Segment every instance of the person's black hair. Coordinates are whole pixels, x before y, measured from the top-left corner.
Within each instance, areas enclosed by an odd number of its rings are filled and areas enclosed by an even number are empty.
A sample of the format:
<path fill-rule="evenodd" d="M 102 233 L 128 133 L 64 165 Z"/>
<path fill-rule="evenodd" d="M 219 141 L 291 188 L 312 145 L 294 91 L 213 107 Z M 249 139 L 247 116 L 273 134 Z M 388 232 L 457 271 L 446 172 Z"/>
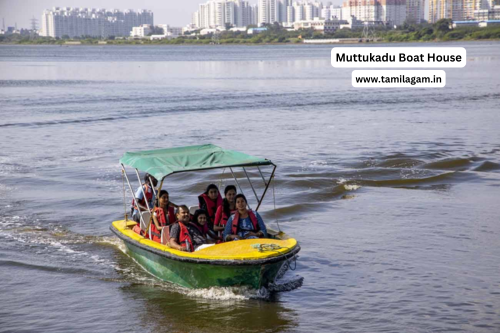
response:
<path fill-rule="evenodd" d="M 189 212 L 189 207 L 188 209 L 187 205 L 179 205 L 176 210 L 175 213 L 176 215 L 179 214 L 179 213 L 181 209 L 185 211 Z"/>
<path fill-rule="evenodd" d="M 219 193 L 219 191 L 218 187 L 214 184 L 209 184 L 207 187 L 205 192 L 203 193 L 207 195 L 208 195 L 208 192 L 212 189 L 216 189 Z"/>
<path fill-rule="evenodd" d="M 156 207 L 159 207 L 159 198 L 160 198 L 165 194 L 169 195 L 168 191 L 166 190 L 161 190 L 158 196 L 155 201 L 157 202 L 155 203 Z"/>
<path fill-rule="evenodd" d="M 144 177 L 144 181 L 147 185 L 148 184 L 150 183 L 150 178 L 152 182 L 152 184 L 150 185 L 156 186 L 155 181 L 156 183 L 158 182 L 157 179 L 148 173 L 146 173 Z"/>
<path fill-rule="evenodd" d="M 230 203 L 224 196 L 223 203 L 223 210 L 226 216 L 230 216 Z M 234 190 L 236 194 L 237 192 L 236 187 L 233 185 L 229 185 L 225 187 L 224 194 L 226 197 L 226 195 L 230 190 Z"/>
<path fill-rule="evenodd" d="M 198 217 L 201 215 L 205 215 L 207 218 L 207 222 L 208 224 L 209 216 L 206 210 L 202 209 L 197 209 L 199 210 L 196 210 L 193 216 L 193 219 L 194 223 L 198 224 Z"/>
<path fill-rule="evenodd" d="M 227 194 L 229 190 L 235 190 L 233 191 L 237 192 L 236 187 L 233 185 L 229 185 L 225 187 L 224 194 L 225 195 Z"/>
<path fill-rule="evenodd" d="M 235 197 L 235 202 L 236 202 L 238 198 L 243 198 L 247 204 L 248 202 L 244 194 L 240 193 L 241 194 L 237 194 Z"/>

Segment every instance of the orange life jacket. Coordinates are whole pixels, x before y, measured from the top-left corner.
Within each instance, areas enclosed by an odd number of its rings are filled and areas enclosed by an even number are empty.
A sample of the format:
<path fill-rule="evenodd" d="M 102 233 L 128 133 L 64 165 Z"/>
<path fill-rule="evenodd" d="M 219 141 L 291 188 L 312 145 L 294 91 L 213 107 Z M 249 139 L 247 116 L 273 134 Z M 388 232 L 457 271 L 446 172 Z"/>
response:
<path fill-rule="evenodd" d="M 183 223 L 179 221 L 180 232 L 179 235 L 179 243 L 183 248 L 187 248 L 186 242 L 188 244 L 189 244 L 190 253 L 194 251 L 193 243 L 191 237 L 187 228 Z"/>
<path fill-rule="evenodd" d="M 236 235 L 238 230 L 239 218 L 239 213 L 237 210 L 236 213 L 234 215 L 232 223 L 231 234 Z M 255 233 L 256 232 L 260 230 L 257 219 L 254 213 L 250 210 L 247 211 L 253 225 Z"/>
<path fill-rule="evenodd" d="M 217 198 L 216 203 L 211 199 L 204 193 L 198 197 L 199 199 L 199 206 L 201 209 L 204 203 L 206 206 L 210 221 L 212 225 L 213 225 L 215 217 L 215 214 L 218 208 L 218 207 L 222 206 L 222 198 L 219 193 Z"/>

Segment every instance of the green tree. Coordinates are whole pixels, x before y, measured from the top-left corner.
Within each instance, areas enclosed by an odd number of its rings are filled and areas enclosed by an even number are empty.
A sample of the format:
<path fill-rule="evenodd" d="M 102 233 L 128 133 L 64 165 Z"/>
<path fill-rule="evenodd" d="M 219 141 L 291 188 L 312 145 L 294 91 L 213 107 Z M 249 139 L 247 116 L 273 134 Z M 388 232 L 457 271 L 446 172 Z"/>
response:
<path fill-rule="evenodd" d="M 450 19 L 439 19 L 433 26 L 434 30 L 437 34 L 438 36 L 442 36 L 451 30 L 450 27 L 452 23 L 452 20 Z"/>

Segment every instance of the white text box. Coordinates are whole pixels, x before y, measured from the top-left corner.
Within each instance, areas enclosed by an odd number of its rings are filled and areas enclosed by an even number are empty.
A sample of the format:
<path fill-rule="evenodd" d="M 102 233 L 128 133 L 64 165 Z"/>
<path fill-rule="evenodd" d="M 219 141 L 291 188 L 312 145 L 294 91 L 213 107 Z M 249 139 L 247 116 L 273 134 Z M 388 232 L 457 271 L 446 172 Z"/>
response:
<path fill-rule="evenodd" d="M 331 52 L 331 63 L 333 67 L 340 68 L 440 68 L 460 68 L 466 66 L 466 49 L 462 47 L 334 47 Z"/>
<path fill-rule="evenodd" d="M 354 70 L 352 73 L 352 83 L 353 87 L 373 88 L 419 88 L 442 87 L 446 86 L 446 73 L 442 70 Z"/>

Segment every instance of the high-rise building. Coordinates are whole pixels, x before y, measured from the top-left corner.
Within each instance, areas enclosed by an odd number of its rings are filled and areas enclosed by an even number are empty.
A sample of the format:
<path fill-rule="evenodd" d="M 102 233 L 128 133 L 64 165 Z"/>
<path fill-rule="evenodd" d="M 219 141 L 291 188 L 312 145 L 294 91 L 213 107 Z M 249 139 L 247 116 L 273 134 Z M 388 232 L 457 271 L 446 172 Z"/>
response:
<path fill-rule="evenodd" d="M 279 22 L 277 3 L 277 0 L 259 0 L 258 5 L 258 25 L 261 26 L 264 24 L 272 24 L 275 22 Z"/>
<path fill-rule="evenodd" d="M 293 3 L 294 15 L 294 20 L 293 22 L 301 21 L 305 20 L 305 10 L 304 5 L 303 3 L 295 2 Z"/>
<path fill-rule="evenodd" d="M 474 19 L 480 21 L 496 20 L 500 20 L 500 0 L 482 0 L 480 4 L 474 5 L 479 8 L 474 9 Z"/>
<path fill-rule="evenodd" d="M 153 25 L 153 15 L 152 11 L 146 10 L 140 10 L 136 11 L 130 10 L 123 11 L 87 8 L 81 8 L 55 7 L 51 10 L 45 10 L 42 15 L 41 24 L 41 36 L 54 37 L 61 37 L 66 35 L 72 38 L 84 36 L 101 37 L 105 38 L 111 36 L 129 36 L 133 27 L 137 27 L 146 24 Z"/>
<path fill-rule="evenodd" d="M 288 21 L 287 16 L 288 11 L 288 7 L 292 5 L 292 0 L 278 0 L 277 4 L 278 6 L 278 22 L 286 22 Z"/>
<path fill-rule="evenodd" d="M 287 19 L 286 21 L 288 25 L 292 24 L 295 20 L 295 11 L 294 7 L 290 5 L 290 6 L 287 7 Z"/>
<path fill-rule="evenodd" d="M 450 19 L 456 21 L 460 21 L 464 19 L 464 0 L 430 0 L 429 5 L 429 22 L 434 23 L 441 19 Z"/>
<path fill-rule="evenodd" d="M 258 5 L 256 4 L 249 6 L 249 12 L 250 24 L 254 25 L 258 25 Z"/>
<path fill-rule="evenodd" d="M 199 28 L 212 28 L 223 27 L 227 24 L 237 27 L 245 27 L 251 24 L 257 24 L 252 22 L 252 8 L 247 1 L 239 0 L 211 0 L 203 4 L 200 4 L 197 12 L 193 13 L 192 24 Z"/>
<path fill-rule="evenodd" d="M 330 8 L 330 13 L 333 19 L 334 18 L 338 18 L 336 19 L 341 20 L 345 19 L 342 14 L 342 7 L 340 6 L 335 6 L 331 5 Z"/>
<path fill-rule="evenodd" d="M 419 24 L 423 22 L 424 21 L 425 7 L 425 0 L 406 0 L 406 21 L 409 22 Z"/>
<path fill-rule="evenodd" d="M 398 25 L 403 24 L 406 18 L 406 0 L 347 0 L 343 2 L 342 15 L 343 19 L 349 18 L 354 15 L 359 20 L 367 22 L 381 22 L 385 24 Z"/>

